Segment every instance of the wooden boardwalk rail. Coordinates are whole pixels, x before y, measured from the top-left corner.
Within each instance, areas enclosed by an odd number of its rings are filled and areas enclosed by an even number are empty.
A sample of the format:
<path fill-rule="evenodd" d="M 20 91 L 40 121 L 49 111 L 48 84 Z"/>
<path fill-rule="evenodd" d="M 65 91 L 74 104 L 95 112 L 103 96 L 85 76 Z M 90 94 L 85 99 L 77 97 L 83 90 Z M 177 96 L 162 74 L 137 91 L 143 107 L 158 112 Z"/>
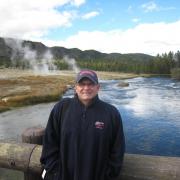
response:
<path fill-rule="evenodd" d="M 40 180 L 41 178 L 40 173 L 42 172 L 42 168 L 39 160 L 42 150 L 42 146 L 37 144 L 41 144 L 42 140 L 42 136 L 45 129 L 39 128 L 28 128 L 22 135 L 22 141 L 28 143 L 6 143 L 0 142 L 0 168 L 4 168 L 18 170 L 24 172 L 24 180 Z M 175 157 L 153 156 L 147 155 L 129 154 L 125 154 L 124 162 L 122 171 L 119 180 L 180 180 L 180 157 Z M 29 144 L 34 142 L 35 144 Z"/>
<path fill-rule="evenodd" d="M 180 158 L 173 157 L 153 156 L 142 155 L 132 154 L 125 154 L 124 166 L 121 175 L 121 180 L 180 180 Z M 42 148 L 42 146 L 38 145 L 23 143 L 18 144 L 8 143 L 0 143 L 0 167 L 5 168 L 23 171 L 24 172 L 29 172 L 37 174 L 40 174 L 42 168 L 39 161 L 40 156 Z"/>

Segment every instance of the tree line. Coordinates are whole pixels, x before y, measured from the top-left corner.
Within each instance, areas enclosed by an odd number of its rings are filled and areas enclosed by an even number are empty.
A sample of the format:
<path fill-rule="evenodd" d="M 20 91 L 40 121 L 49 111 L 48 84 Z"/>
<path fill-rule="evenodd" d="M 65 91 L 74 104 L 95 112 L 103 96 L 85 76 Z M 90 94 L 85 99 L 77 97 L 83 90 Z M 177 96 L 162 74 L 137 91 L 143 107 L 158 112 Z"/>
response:
<path fill-rule="evenodd" d="M 121 72 L 136 73 L 140 73 L 161 74 L 171 74 L 174 69 L 179 69 L 180 67 L 180 50 L 175 53 L 174 53 L 170 51 L 169 53 L 165 53 L 161 55 L 159 54 L 151 59 L 147 60 L 136 60 L 132 59 L 127 56 L 122 58 L 112 59 L 89 59 L 78 59 L 76 60 L 77 64 L 80 68 L 88 68 L 100 71 L 110 71 Z M 56 65 L 57 65 L 59 69 L 68 69 L 68 66 L 66 62 L 62 59 L 60 60 L 56 60 Z"/>

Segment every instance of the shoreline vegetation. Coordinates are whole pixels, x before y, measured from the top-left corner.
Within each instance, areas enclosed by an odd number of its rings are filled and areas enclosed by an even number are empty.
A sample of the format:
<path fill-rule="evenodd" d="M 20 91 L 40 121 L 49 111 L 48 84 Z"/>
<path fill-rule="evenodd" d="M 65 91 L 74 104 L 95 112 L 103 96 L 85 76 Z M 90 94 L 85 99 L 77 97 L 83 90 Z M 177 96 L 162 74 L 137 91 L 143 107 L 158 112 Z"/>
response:
<path fill-rule="evenodd" d="M 180 68 L 175 68 L 171 70 L 171 74 L 172 78 L 179 80 L 180 80 Z"/>
<path fill-rule="evenodd" d="M 49 74 L 35 73 L 29 70 L 9 69 L 0 69 L 0 113 L 5 111 L 14 109 L 14 108 L 28 105 L 32 105 L 36 104 L 56 101 L 61 98 L 67 89 L 74 86 L 75 80 L 74 81 L 75 73 L 72 71 L 57 71 Z M 120 80 L 138 77 L 152 77 L 152 74 L 142 74 L 126 73 L 108 72 L 104 72 L 98 71 L 97 73 L 100 79 L 105 80 L 109 80 L 113 79 Z"/>

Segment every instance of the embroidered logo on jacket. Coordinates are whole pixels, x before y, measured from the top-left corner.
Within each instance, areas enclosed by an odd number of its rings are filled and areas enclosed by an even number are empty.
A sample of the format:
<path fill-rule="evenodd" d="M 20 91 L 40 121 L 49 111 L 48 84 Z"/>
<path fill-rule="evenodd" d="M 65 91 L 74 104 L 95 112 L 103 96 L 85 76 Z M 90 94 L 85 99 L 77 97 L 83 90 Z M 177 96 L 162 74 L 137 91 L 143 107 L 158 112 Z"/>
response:
<path fill-rule="evenodd" d="M 95 127 L 98 129 L 104 129 L 104 122 L 96 121 L 95 123 Z"/>

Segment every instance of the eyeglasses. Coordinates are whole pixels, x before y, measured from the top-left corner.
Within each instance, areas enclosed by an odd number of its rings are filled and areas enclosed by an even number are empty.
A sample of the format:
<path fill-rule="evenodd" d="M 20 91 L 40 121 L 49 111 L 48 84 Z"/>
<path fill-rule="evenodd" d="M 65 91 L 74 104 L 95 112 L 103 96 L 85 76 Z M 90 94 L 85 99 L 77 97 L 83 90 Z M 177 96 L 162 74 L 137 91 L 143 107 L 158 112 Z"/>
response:
<path fill-rule="evenodd" d="M 92 88 L 96 86 L 96 84 L 89 82 L 91 83 L 79 82 L 81 83 L 77 83 L 79 87 L 84 88 L 86 86 L 90 88 Z"/>

